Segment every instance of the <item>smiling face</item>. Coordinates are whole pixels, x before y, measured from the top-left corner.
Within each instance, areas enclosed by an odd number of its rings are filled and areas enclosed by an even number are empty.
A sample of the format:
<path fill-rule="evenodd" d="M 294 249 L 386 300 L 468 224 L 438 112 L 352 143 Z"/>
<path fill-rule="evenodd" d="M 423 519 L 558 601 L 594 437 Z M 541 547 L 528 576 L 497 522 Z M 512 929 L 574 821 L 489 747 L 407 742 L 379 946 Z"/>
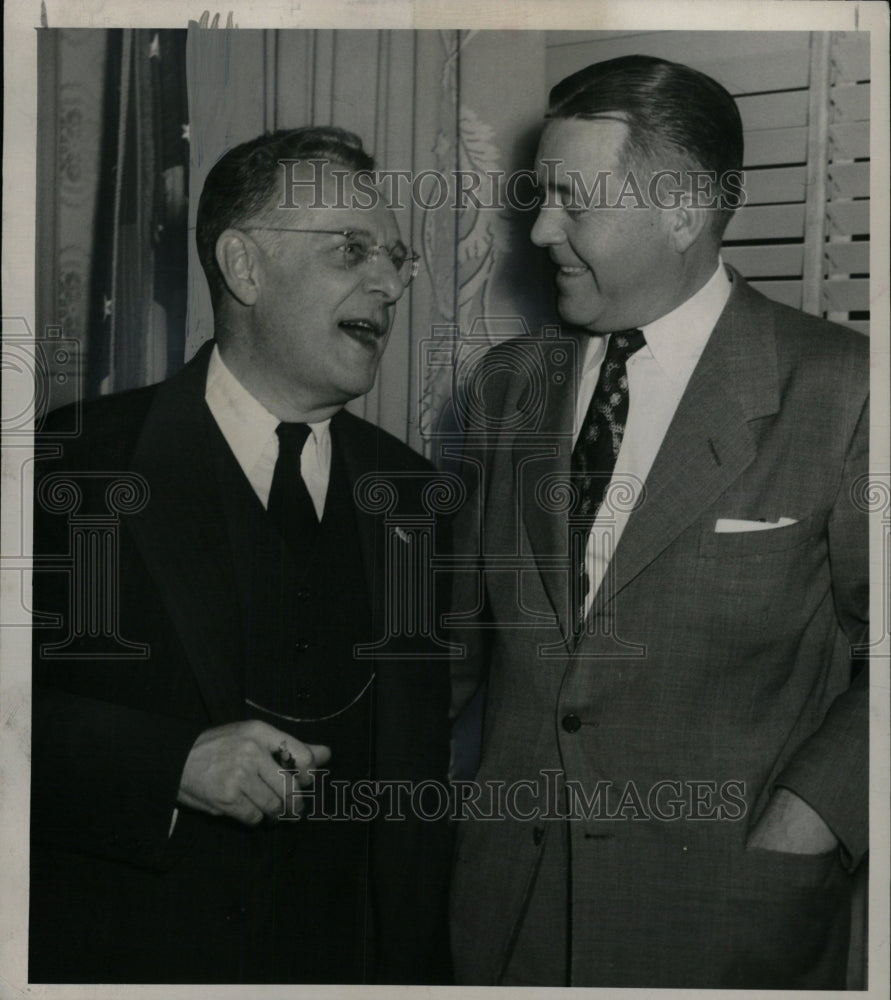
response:
<path fill-rule="evenodd" d="M 557 269 L 558 310 L 565 321 L 601 333 L 639 327 L 664 315 L 684 300 L 688 292 L 682 273 L 683 263 L 673 248 L 670 232 L 673 220 L 671 212 L 654 206 L 636 207 L 633 197 L 614 208 L 627 173 L 620 165 L 627 125 L 611 120 L 555 119 L 547 123 L 539 145 L 537 167 L 540 179 L 549 178 L 548 192 L 530 236 L 536 245 L 547 248 Z M 580 186 L 572 177 L 581 177 L 587 190 L 596 192 L 595 178 L 600 171 L 609 173 L 603 194 L 595 193 L 589 208 L 579 199 Z M 638 178 L 643 193 L 647 191 L 648 176 Z"/>
<path fill-rule="evenodd" d="M 392 248 L 402 241 L 393 215 L 378 198 L 373 208 L 310 207 L 275 209 L 238 227 L 249 250 L 252 290 L 241 333 L 233 338 L 224 359 L 244 385 L 280 420 L 322 419 L 371 389 L 388 339 L 396 302 L 405 290 L 396 269 L 383 251 L 372 261 L 353 266 L 348 238 L 330 233 L 292 231 L 296 229 L 349 231 L 365 244 Z M 344 181 L 342 203 L 350 204 L 354 189 L 350 176 Z M 325 191 L 336 196 L 335 178 L 326 175 Z"/>

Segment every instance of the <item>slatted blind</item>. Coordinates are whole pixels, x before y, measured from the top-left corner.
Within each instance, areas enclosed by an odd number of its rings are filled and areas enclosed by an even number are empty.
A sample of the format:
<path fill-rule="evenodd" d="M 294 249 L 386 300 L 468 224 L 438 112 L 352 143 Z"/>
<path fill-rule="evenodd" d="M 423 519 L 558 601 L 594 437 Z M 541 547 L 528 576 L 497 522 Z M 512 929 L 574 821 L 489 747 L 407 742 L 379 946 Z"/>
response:
<path fill-rule="evenodd" d="M 820 310 L 825 316 L 869 333 L 869 183 L 870 129 L 869 117 L 870 87 L 869 35 L 846 33 L 832 35 L 829 46 L 829 138 L 826 159 L 827 181 L 827 215 L 822 274 Z"/>
<path fill-rule="evenodd" d="M 632 53 L 658 56 L 690 65 L 720 81 L 738 101 L 745 134 L 745 203 L 726 230 L 723 256 L 767 296 L 869 333 L 869 34 L 788 32 L 594 32 L 588 33 L 552 32 L 547 35 L 547 86 L 590 63 Z"/>

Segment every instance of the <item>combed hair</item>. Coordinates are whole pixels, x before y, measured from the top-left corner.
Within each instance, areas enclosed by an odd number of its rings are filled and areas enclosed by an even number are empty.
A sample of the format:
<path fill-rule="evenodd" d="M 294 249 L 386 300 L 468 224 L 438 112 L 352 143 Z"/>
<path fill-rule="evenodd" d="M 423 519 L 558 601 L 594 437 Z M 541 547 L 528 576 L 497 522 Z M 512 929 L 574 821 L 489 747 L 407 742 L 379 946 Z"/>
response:
<path fill-rule="evenodd" d="M 353 133 L 334 126 L 307 126 L 300 128 L 270 132 L 239 145 L 223 154 L 208 173 L 199 201 L 196 224 L 196 240 L 199 258 L 207 279 L 214 303 L 225 289 L 225 283 L 216 261 L 215 248 L 220 234 L 228 228 L 236 227 L 263 212 L 282 191 L 283 174 L 281 160 L 324 160 L 358 174 L 374 170 L 374 159 L 363 149 L 361 139 Z"/>
<path fill-rule="evenodd" d="M 629 131 L 623 151 L 622 169 L 699 169 L 711 172 L 718 178 L 743 168 L 743 129 L 736 102 L 725 88 L 708 76 L 684 65 L 649 56 L 629 55 L 593 64 L 563 79 L 550 90 L 547 118 L 611 119 L 627 123 Z M 732 208 L 722 208 L 720 228 L 722 232 L 733 213 Z"/>

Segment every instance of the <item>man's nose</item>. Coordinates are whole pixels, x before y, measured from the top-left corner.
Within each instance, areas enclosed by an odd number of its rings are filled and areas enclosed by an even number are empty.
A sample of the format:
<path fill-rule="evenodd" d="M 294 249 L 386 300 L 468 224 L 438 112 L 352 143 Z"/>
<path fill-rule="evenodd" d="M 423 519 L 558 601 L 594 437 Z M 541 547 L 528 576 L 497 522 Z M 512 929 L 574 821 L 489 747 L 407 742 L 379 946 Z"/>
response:
<path fill-rule="evenodd" d="M 405 289 L 403 282 L 395 265 L 387 253 L 380 249 L 365 265 L 367 272 L 364 283 L 365 290 L 382 293 L 388 301 L 395 302 L 401 297 Z"/>
<path fill-rule="evenodd" d="M 538 215 L 530 233 L 530 239 L 536 246 L 545 247 L 565 242 L 566 237 L 559 220 L 562 211 L 558 206 L 550 207 L 543 204 L 539 210 Z"/>

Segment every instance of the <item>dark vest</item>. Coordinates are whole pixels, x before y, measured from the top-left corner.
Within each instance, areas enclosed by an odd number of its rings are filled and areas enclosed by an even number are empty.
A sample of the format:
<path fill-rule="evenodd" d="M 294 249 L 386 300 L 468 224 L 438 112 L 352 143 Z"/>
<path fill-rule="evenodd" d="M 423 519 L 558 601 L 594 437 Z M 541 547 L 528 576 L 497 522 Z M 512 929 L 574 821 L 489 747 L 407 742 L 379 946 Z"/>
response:
<path fill-rule="evenodd" d="M 281 981 L 363 982 L 373 976 L 374 928 L 368 901 L 369 822 L 348 820 L 351 797 L 334 784 L 373 776 L 373 663 L 353 656 L 354 645 L 373 640 L 366 577 L 351 490 L 332 426 L 332 467 L 323 517 L 315 544 L 305 562 L 297 563 L 219 434 L 212 436 L 216 444 L 244 625 L 243 673 L 246 718 L 258 718 L 304 742 L 330 746 L 333 756 L 299 820 L 271 823 L 269 831 L 245 831 L 269 838 L 269 851 L 252 853 L 245 874 L 245 893 L 253 894 L 251 906 L 268 906 L 269 921 L 292 920 L 295 928 L 295 954 L 270 956 L 262 968 L 276 967 Z M 330 953 L 306 954 L 300 947 L 300 920 L 312 925 L 312 941 L 331 940 Z M 295 868 L 299 868 L 298 896 L 289 906 L 275 899 L 275 889 L 293 885 Z M 266 886 L 267 895 L 257 901 L 257 886 Z M 289 961 L 301 964 L 295 970 L 284 968 Z"/>
<path fill-rule="evenodd" d="M 371 641 L 371 623 L 366 579 L 351 492 L 336 445 L 333 441 L 332 467 L 324 514 L 316 541 L 303 564 L 298 564 L 284 544 L 278 544 L 273 563 L 255 561 L 244 580 L 248 587 L 242 596 L 249 624 L 244 697 L 274 714 L 266 720 L 307 742 L 332 746 L 331 777 L 354 778 L 370 776 L 370 718 L 372 666 L 370 660 L 354 658 L 354 646 Z M 254 524 L 255 531 L 278 536 L 272 524 Z M 280 582 L 274 593 L 269 594 L 268 579 Z"/>

